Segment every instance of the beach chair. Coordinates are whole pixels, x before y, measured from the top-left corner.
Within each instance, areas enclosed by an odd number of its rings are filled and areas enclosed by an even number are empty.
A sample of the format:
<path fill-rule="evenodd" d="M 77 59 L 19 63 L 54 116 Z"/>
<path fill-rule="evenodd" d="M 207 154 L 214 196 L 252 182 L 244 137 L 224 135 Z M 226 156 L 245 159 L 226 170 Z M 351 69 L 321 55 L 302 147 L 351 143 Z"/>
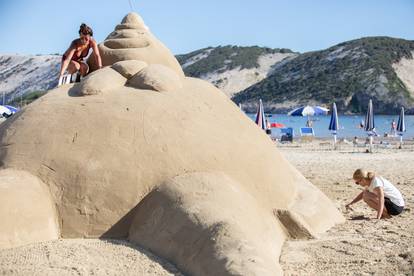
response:
<path fill-rule="evenodd" d="M 293 128 L 289 127 L 287 128 L 281 128 L 281 142 L 293 142 L 294 131 Z"/>
<path fill-rule="evenodd" d="M 315 136 L 314 129 L 311 127 L 303 127 L 299 129 L 301 130 L 300 131 L 301 139 L 304 140 L 313 140 L 314 136 Z"/>

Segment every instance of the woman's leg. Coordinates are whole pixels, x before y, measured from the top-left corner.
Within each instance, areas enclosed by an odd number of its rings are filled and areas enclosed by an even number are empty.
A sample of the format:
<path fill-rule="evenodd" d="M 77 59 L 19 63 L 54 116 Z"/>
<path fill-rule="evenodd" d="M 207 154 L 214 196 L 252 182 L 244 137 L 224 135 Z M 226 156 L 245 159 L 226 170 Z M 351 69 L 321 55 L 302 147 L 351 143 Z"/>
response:
<path fill-rule="evenodd" d="M 374 193 L 369 192 L 368 190 L 364 190 L 363 195 L 363 199 L 366 204 L 375 210 L 378 211 L 380 207 L 380 204 L 378 196 Z M 385 206 L 384 206 L 383 210 L 383 214 L 382 217 L 385 218 L 390 218 L 390 216 Z"/>
<path fill-rule="evenodd" d="M 82 77 L 86 76 L 88 74 L 89 70 L 89 66 L 84 62 L 80 62 L 80 67 L 79 71 Z"/>
<path fill-rule="evenodd" d="M 67 70 L 69 74 L 73 74 L 77 72 L 77 70 L 78 72 L 81 66 L 80 63 L 73 60 L 71 60 L 68 66 Z"/>

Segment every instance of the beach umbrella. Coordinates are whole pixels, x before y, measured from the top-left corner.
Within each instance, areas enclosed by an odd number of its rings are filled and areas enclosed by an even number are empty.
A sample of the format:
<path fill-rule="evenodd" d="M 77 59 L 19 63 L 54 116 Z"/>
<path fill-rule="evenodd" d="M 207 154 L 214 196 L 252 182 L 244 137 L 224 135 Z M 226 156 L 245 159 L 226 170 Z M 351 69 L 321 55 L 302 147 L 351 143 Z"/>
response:
<path fill-rule="evenodd" d="M 339 125 L 338 118 L 336 103 L 333 103 L 332 107 L 331 120 L 330 118 L 329 130 L 333 132 L 332 133 L 334 137 L 334 146 L 336 143 L 336 137 Z"/>
<path fill-rule="evenodd" d="M 319 106 L 301 106 L 303 107 L 299 107 L 292 110 L 287 114 L 290 116 L 308 116 L 321 115 L 325 115 L 328 113 L 329 109 Z"/>
<path fill-rule="evenodd" d="M 370 151 L 372 151 L 372 147 L 373 137 L 372 137 L 375 131 L 375 126 L 374 117 L 372 100 L 370 99 L 369 101 L 367 113 L 365 117 L 364 128 L 364 130 L 368 133 L 370 144 Z"/>
<path fill-rule="evenodd" d="M 292 110 L 287 114 L 290 116 L 307 116 L 307 125 L 310 125 L 309 116 L 322 115 L 327 115 L 329 109 L 319 106 L 301 106 L 303 107 L 299 107 Z"/>
<path fill-rule="evenodd" d="M 6 106 L 0 105 L 0 116 L 7 117 L 11 116 L 12 115 L 12 111 L 8 108 Z"/>
<path fill-rule="evenodd" d="M 402 147 L 403 139 L 403 134 L 406 130 L 405 122 L 404 107 L 401 107 L 401 109 L 397 125 L 396 131 L 399 132 L 400 138 L 400 148 Z"/>
<path fill-rule="evenodd" d="M 264 110 L 261 98 L 259 101 L 259 106 L 256 115 L 255 123 L 261 128 L 264 130 L 268 129 L 267 128 L 266 120 L 265 117 Z"/>

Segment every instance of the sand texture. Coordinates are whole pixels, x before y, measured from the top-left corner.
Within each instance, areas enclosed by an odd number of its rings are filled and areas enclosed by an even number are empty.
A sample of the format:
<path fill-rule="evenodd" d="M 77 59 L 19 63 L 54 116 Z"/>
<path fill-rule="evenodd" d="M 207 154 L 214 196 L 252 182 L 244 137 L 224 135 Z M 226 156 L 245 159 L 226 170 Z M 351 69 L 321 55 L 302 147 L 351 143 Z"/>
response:
<path fill-rule="evenodd" d="M 0 274 L 4 275 L 112 275 L 176 275 L 176 276 L 183 275 L 171 264 L 155 256 L 149 252 L 125 241 L 115 240 L 75 239 L 69 239 L 67 240 L 59 240 L 39 243 L 11 249 L 0 250 Z"/>

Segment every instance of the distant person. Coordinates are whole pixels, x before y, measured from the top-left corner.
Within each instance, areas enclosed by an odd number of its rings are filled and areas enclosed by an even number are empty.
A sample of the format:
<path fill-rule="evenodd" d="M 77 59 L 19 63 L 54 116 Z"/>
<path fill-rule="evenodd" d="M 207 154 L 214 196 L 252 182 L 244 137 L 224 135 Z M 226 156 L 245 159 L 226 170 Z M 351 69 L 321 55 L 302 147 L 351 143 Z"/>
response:
<path fill-rule="evenodd" d="M 393 119 L 391 123 L 391 134 L 392 136 L 396 136 L 397 124 L 394 119 Z"/>
<path fill-rule="evenodd" d="M 358 145 L 358 141 L 359 143 L 358 138 L 356 135 L 353 139 L 353 144 L 354 146 Z"/>
<path fill-rule="evenodd" d="M 310 129 L 313 125 L 313 121 L 309 119 L 308 119 L 306 123 L 306 127 L 310 127 Z"/>
<path fill-rule="evenodd" d="M 102 67 L 102 63 L 98 47 L 96 42 L 93 38 L 93 33 L 92 29 L 88 26 L 86 24 L 82 23 L 79 30 L 79 38 L 72 41 L 70 47 L 66 51 L 62 57 L 61 67 L 60 71 L 59 78 L 62 77 L 66 70 L 67 70 L 69 74 L 73 74 L 79 72 L 80 76 L 85 76 L 89 71 L 89 67 L 85 59 L 88 55 L 91 48 L 93 51 L 93 55 L 100 69 Z"/>
<path fill-rule="evenodd" d="M 353 204 L 362 200 L 369 206 L 377 211 L 376 219 L 380 219 L 398 215 L 403 211 L 405 203 L 401 193 L 393 184 L 386 179 L 380 176 L 376 176 L 373 172 L 368 172 L 362 169 L 357 169 L 353 175 L 353 179 L 357 185 L 364 187 L 365 189 L 348 204 L 344 207 L 349 208 Z"/>
<path fill-rule="evenodd" d="M 363 120 L 361 120 L 359 126 L 359 128 L 363 129 L 365 125 Z"/>

